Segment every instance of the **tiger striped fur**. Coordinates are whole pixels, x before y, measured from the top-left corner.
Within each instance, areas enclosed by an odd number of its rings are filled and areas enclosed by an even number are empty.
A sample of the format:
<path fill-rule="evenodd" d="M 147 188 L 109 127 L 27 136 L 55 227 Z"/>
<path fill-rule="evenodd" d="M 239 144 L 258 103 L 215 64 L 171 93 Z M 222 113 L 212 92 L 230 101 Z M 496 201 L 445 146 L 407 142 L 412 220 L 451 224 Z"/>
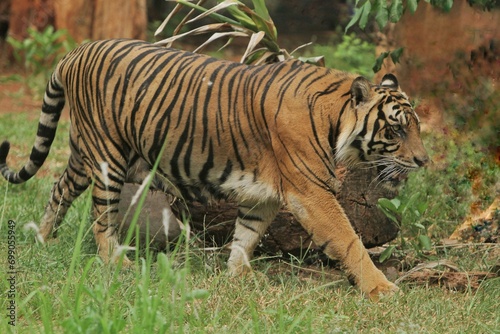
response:
<path fill-rule="evenodd" d="M 340 259 L 361 290 L 373 298 L 396 289 L 374 265 L 335 197 L 336 189 L 335 165 L 339 162 L 350 164 L 370 162 L 383 166 L 387 177 L 405 173 L 425 164 L 428 159 L 420 138 L 419 120 L 393 75 L 386 75 L 380 85 L 372 85 L 366 79 L 342 72 L 310 65 L 294 60 L 269 65 L 249 66 L 131 40 L 106 40 L 85 44 L 66 55 L 59 63 L 46 89 L 36 138 L 29 160 L 18 173 L 10 170 L 6 163 L 10 143 L 4 142 L 0 148 L 0 172 L 10 183 L 23 183 L 36 174 L 48 155 L 65 101 L 69 102 L 71 119 L 70 142 L 71 153 L 66 170 L 54 186 L 41 223 L 41 231 L 45 239 L 52 237 L 72 202 L 94 181 L 92 192 L 95 223 L 93 229 L 100 256 L 107 261 L 117 244 L 117 226 L 116 217 L 121 188 L 126 180 L 138 180 L 159 159 L 158 173 L 174 186 L 168 190 L 185 199 L 228 198 L 237 201 L 239 208 L 228 267 L 230 274 L 239 274 L 248 269 L 245 264 L 280 207 L 285 204 L 328 256 Z M 137 172 L 128 173 L 136 164 L 143 165 Z M 102 171 L 103 163 L 107 163 L 107 174 Z"/>

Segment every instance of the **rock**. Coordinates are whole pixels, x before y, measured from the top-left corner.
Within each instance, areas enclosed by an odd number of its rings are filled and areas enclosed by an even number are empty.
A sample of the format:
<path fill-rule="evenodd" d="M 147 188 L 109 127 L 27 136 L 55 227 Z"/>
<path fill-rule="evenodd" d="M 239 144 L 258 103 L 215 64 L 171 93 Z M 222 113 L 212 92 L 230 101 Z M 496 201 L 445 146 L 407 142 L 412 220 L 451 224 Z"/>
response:
<path fill-rule="evenodd" d="M 149 240 L 150 247 L 159 250 L 163 250 L 167 248 L 168 241 L 174 240 L 180 235 L 181 231 L 180 225 L 175 216 L 172 212 L 169 203 L 169 196 L 159 191 L 149 191 L 140 213 L 138 221 L 140 245 L 144 245 Z M 124 242 L 138 204 L 130 205 L 133 197 L 139 189 L 138 185 L 126 183 L 122 189 L 121 200 L 119 206 L 119 220 L 122 222 L 119 229 L 120 242 Z M 135 234 L 134 232 L 131 245 L 136 245 Z M 164 219 L 167 223 L 168 231 L 169 232 L 165 233 Z"/>

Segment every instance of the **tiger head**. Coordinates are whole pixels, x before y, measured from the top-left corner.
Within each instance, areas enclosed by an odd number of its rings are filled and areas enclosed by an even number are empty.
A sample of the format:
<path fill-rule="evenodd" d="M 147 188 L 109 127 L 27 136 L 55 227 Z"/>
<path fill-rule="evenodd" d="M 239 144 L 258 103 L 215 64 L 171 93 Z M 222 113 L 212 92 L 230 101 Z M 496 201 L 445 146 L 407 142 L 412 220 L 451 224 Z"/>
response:
<path fill-rule="evenodd" d="M 400 90 L 396 77 L 391 74 L 386 74 L 379 85 L 372 85 L 367 79 L 360 77 L 353 80 L 350 91 L 351 95 L 349 116 L 356 126 L 350 129 L 349 136 L 339 140 L 337 147 L 337 157 L 349 164 L 366 162 L 377 166 L 379 170 L 379 177 L 386 181 L 395 181 L 412 170 L 425 165 L 429 159 L 420 136 L 420 122 L 406 94 Z"/>

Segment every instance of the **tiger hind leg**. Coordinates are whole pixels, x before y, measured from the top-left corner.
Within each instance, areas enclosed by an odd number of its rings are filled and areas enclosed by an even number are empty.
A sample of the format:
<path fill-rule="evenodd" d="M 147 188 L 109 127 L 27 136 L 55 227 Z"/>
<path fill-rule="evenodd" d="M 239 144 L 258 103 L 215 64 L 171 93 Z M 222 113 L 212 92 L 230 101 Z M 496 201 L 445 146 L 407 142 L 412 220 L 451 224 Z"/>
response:
<path fill-rule="evenodd" d="M 230 275 L 235 276 L 243 274 L 251 270 L 249 262 L 257 245 L 279 210 L 280 206 L 279 202 L 269 201 L 260 203 L 245 202 L 239 203 L 238 212 L 231 250 L 230 256 L 228 262 L 228 270 Z"/>
<path fill-rule="evenodd" d="M 71 154 L 67 167 L 58 181 L 53 186 L 50 199 L 45 208 L 45 212 L 41 221 L 39 233 L 43 241 L 46 241 L 57 236 L 57 230 L 67 211 L 75 199 L 88 188 L 89 182 L 78 154 Z"/>
<path fill-rule="evenodd" d="M 116 262 L 120 254 L 118 253 L 119 239 L 119 227 L 118 214 L 121 191 L 126 177 L 126 170 L 121 174 L 117 172 L 122 169 L 118 167 L 106 167 L 107 171 L 103 171 L 103 165 L 101 165 L 101 170 L 94 169 L 94 186 L 92 191 L 94 222 L 93 229 L 95 239 L 99 255 L 105 263 Z M 127 266 L 132 263 L 125 255 L 123 258 L 123 265 Z"/>

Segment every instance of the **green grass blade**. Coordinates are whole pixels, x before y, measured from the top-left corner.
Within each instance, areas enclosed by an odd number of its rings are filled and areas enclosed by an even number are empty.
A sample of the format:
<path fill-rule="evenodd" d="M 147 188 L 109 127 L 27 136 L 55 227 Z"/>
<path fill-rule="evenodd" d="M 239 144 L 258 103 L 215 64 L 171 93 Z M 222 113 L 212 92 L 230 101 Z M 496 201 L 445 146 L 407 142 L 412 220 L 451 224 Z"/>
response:
<path fill-rule="evenodd" d="M 257 31 L 258 29 L 256 25 L 250 16 L 248 16 L 245 12 L 240 9 L 240 7 L 245 5 L 240 5 L 237 7 L 228 7 L 227 9 L 230 14 L 239 22 L 240 22 L 242 26 L 253 31 Z"/>
<path fill-rule="evenodd" d="M 265 3 L 265 0 L 252 0 L 252 2 L 254 6 L 255 12 L 262 18 L 267 21 L 271 21 L 271 17 L 270 16 L 267 7 Z"/>
<path fill-rule="evenodd" d="M 71 260 L 70 267 L 68 271 L 67 278 L 67 282 L 63 290 L 62 296 L 63 300 L 67 300 L 68 293 L 71 286 L 71 282 L 73 282 L 73 278 L 75 274 L 75 271 L 77 264 L 81 259 L 80 259 L 82 244 L 85 228 L 89 219 L 90 212 L 92 207 L 92 191 L 88 191 L 87 196 L 85 201 L 84 212 L 80 222 L 74 249 Z M 91 184 L 90 190 L 94 187 L 94 183 Z"/>

